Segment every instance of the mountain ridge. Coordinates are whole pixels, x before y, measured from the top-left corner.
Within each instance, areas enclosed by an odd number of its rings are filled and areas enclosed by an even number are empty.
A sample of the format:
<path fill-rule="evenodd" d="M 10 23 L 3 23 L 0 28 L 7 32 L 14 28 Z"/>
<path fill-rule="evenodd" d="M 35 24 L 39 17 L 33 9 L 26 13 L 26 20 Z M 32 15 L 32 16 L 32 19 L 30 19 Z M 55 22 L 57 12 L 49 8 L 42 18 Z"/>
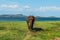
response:
<path fill-rule="evenodd" d="M 0 17 L 9 17 L 7 18 L 12 17 L 28 17 L 26 15 L 20 14 L 14 14 L 8 15 L 10 14 L 3 14 L 5 15 L 0 15 Z M 47 17 L 35 16 L 37 18 L 58 18 L 60 17 L 55 17 L 53 16 Z M 32 16 L 33 16 L 33 15 L 32 14 Z"/>

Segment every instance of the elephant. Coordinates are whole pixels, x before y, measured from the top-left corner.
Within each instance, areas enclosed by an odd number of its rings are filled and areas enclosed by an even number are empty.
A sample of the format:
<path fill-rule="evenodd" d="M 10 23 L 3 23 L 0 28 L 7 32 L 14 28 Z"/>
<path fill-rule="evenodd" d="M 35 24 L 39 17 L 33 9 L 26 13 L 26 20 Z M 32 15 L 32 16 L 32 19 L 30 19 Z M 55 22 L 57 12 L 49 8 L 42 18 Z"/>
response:
<path fill-rule="evenodd" d="M 28 28 L 28 30 L 32 31 L 33 30 L 33 26 L 35 19 L 35 17 L 33 16 L 28 16 L 26 20 Z"/>

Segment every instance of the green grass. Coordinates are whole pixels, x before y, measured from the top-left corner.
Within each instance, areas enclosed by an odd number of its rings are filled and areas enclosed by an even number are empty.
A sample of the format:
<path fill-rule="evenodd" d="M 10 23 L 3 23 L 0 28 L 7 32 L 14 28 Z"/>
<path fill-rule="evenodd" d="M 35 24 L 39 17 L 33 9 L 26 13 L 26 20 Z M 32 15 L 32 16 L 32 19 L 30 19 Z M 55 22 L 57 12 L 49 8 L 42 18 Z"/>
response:
<path fill-rule="evenodd" d="M 39 30 L 35 32 L 29 32 L 27 28 L 27 25 L 25 21 L 19 21 L 17 22 L 0 22 L 0 40 L 52 40 L 56 38 L 60 38 L 60 21 L 52 21 L 44 22 L 46 21 L 42 22 L 38 22 L 40 21 L 35 22 L 34 27 L 34 28 L 40 28 L 44 30 Z M 37 29 L 35 29 L 35 30 L 36 30 Z"/>

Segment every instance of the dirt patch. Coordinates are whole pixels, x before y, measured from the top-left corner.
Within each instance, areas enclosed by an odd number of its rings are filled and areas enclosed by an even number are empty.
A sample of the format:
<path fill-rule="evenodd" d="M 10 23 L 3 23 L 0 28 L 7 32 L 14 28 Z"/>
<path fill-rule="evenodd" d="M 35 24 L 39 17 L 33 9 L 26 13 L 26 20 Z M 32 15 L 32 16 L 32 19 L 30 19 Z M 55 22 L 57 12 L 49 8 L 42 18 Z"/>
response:
<path fill-rule="evenodd" d="M 60 37 L 56 37 L 52 40 L 60 40 Z"/>
<path fill-rule="evenodd" d="M 27 32 L 25 38 L 24 36 L 23 40 L 28 40 L 31 36 L 32 35 L 28 33 L 30 32 Z"/>

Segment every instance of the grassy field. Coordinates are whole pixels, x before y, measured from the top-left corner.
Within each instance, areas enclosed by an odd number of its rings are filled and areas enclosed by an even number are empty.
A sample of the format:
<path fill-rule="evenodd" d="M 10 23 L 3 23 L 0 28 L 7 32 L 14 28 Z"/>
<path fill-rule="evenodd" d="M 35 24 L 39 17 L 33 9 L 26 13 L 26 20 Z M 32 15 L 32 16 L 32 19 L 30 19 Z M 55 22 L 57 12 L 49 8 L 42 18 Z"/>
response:
<path fill-rule="evenodd" d="M 24 21 L 19 21 L 17 22 L 0 22 L 0 40 L 60 40 L 60 21 L 54 21 L 42 22 L 38 22 L 40 21 L 35 22 L 34 27 L 33 31 L 34 30 L 33 32 L 28 31 L 26 22 Z"/>

